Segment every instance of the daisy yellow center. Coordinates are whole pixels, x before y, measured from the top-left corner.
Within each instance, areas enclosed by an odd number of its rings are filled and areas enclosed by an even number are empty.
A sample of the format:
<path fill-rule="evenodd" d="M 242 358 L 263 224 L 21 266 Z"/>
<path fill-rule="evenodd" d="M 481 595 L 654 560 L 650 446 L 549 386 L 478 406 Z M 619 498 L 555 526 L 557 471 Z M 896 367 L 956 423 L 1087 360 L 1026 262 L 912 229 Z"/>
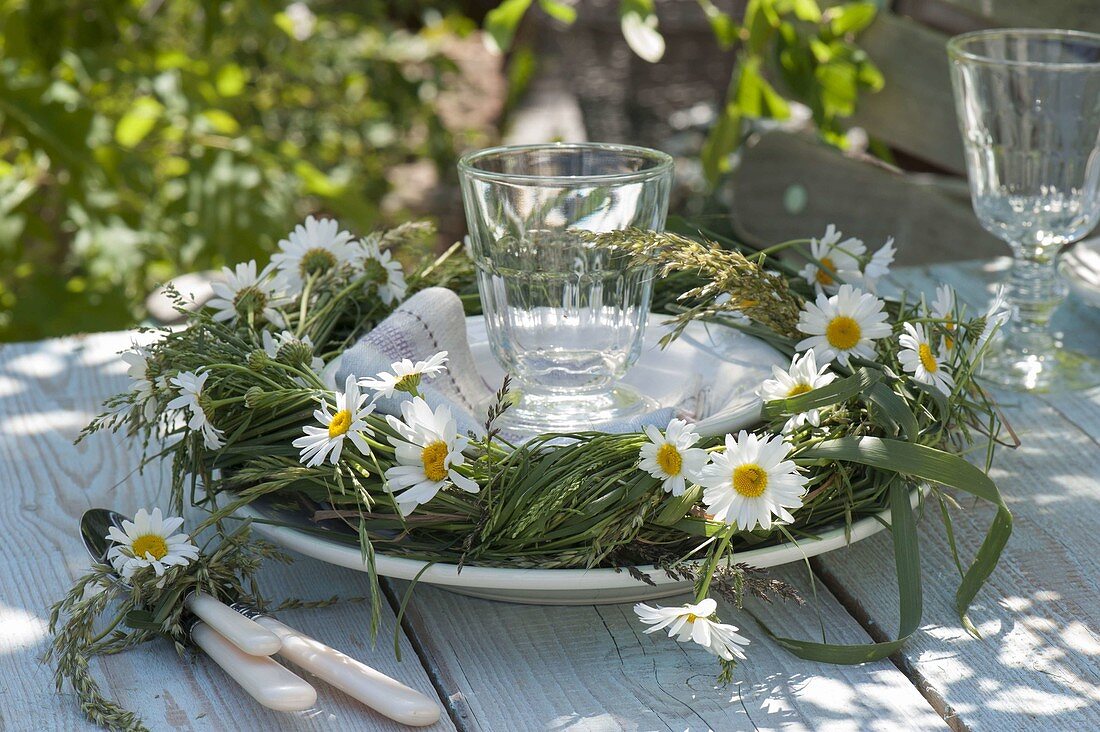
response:
<path fill-rule="evenodd" d="M 949 319 L 945 325 L 946 328 L 949 333 L 953 333 L 956 329 L 956 325 L 953 321 Z M 945 340 L 945 345 L 948 350 L 954 349 L 954 339 L 948 335 Z"/>
<path fill-rule="evenodd" d="M 656 455 L 656 460 L 661 469 L 668 475 L 673 476 L 679 475 L 682 467 L 682 457 L 676 446 L 670 443 L 664 443 L 658 449 Z"/>
<path fill-rule="evenodd" d="M 756 498 L 763 494 L 768 484 L 768 472 L 753 462 L 736 467 L 733 474 L 733 486 L 736 492 L 748 498 Z"/>
<path fill-rule="evenodd" d="M 422 448 L 421 457 L 425 475 L 429 480 L 440 481 L 447 478 L 448 472 L 445 463 L 448 453 L 448 445 L 442 441 L 435 441 Z"/>
<path fill-rule="evenodd" d="M 836 272 L 836 266 L 830 257 L 825 257 L 820 260 L 822 266 L 818 268 L 816 275 L 816 281 L 823 286 L 831 286 L 835 281 L 829 272 Z"/>
<path fill-rule="evenodd" d="M 318 247 L 310 249 L 303 254 L 300 261 L 300 268 L 303 275 L 320 274 L 332 268 L 336 265 L 336 258 L 331 252 L 323 248 Z"/>
<path fill-rule="evenodd" d="M 808 392 L 812 390 L 812 388 L 807 382 L 799 382 L 792 387 L 788 392 L 787 397 L 794 397 Z"/>
<path fill-rule="evenodd" d="M 928 344 L 921 343 L 918 348 L 918 353 L 922 366 L 929 372 L 934 372 L 938 370 L 938 364 Z"/>
<path fill-rule="evenodd" d="M 400 391 L 411 393 L 415 393 L 421 382 L 421 374 L 416 372 L 401 376 L 395 383 L 394 389 Z"/>
<path fill-rule="evenodd" d="M 352 420 L 351 413 L 347 410 L 339 410 L 333 417 L 328 428 L 329 439 L 338 437 L 347 433 L 350 427 Z"/>
<path fill-rule="evenodd" d="M 849 350 L 855 347 L 860 341 L 862 333 L 859 323 L 852 317 L 839 314 L 828 323 L 825 334 L 828 342 L 832 347 L 841 350 Z"/>
<path fill-rule="evenodd" d="M 699 619 L 697 615 L 693 613 L 689 613 L 686 617 L 687 622 L 692 623 L 696 622 Z"/>
<path fill-rule="evenodd" d="M 136 557 L 145 558 L 149 554 L 156 560 L 162 559 L 168 552 L 167 544 L 164 538 L 156 534 L 143 534 L 135 539 L 132 544 L 132 551 Z"/>
<path fill-rule="evenodd" d="M 249 312 L 261 311 L 266 307 L 268 298 L 266 293 L 255 287 L 250 286 L 242 289 L 235 295 L 234 302 L 234 308 L 240 314 L 245 315 Z"/>
<path fill-rule="evenodd" d="M 370 257 L 365 259 L 363 263 L 364 275 L 368 281 L 380 284 L 384 284 L 388 283 L 389 277 L 389 272 L 379 260 Z"/>

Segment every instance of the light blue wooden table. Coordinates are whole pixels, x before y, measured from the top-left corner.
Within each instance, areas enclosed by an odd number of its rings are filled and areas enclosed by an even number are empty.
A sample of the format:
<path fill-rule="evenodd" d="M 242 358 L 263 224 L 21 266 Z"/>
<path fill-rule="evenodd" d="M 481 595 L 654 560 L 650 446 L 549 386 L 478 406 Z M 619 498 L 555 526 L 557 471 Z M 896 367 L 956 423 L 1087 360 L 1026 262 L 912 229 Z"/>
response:
<path fill-rule="evenodd" d="M 535 607 L 474 600 L 427 587 L 418 588 L 399 633 L 403 661 L 392 659 L 393 608 L 404 585 L 392 584 L 378 644 L 370 647 L 366 607 L 358 605 L 285 613 L 286 621 L 438 698 L 449 712 L 434 728 L 518 732 L 529 730 L 924 730 L 1100 730 L 1100 390 L 1082 394 L 1004 396 L 1004 411 L 1024 444 L 1000 455 L 994 475 L 1016 517 L 1013 539 L 971 614 L 986 639 L 974 640 L 961 630 L 951 606 L 956 574 L 936 516 L 921 521 L 925 603 L 923 626 L 897 658 L 851 668 L 800 661 L 762 639 L 751 621 L 724 607 L 721 616 L 744 627 L 754 642 L 733 686 L 715 687 L 713 660 L 700 650 L 643 634 L 629 606 Z M 48 668 L 42 665 L 47 608 L 88 565 L 75 528 L 82 510 L 103 504 L 128 512 L 167 499 L 166 473 L 155 465 L 142 476 L 135 473 L 140 447 L 121 439 L 92 439 L 75 448 L 71 441 L 105 397 L 127 386 L 117 352 L 128 345 L 130 334 L 115 333 L 0 346 L 0 531 L 4 537 L 0 585 L 0 730 L 85 728 L 72 695 L 54 693 Z M 204 658 L 179 659 L 165 642 L 94 663 L 108 693 L 142 714 L 153 730 L 393 729 L 393 725 L 322 684 L 317 709 L 292 716 L 262 710 Z M 817 609 L 754 605 L 753 610 L 778 629 L 812 638 L 824 626 L 833 642 L 859 642 L 890 637 L 898 620 L 890 537 L 882 534 L 810 562 L 818 583 Z M 263 583 L 272 596 L 362 595 L 363 576 L 303 558 L 292 567 L 267 569 Z M 948 281 L 971 306 L 983 306 L 1005 263 L 1000 260 L 904 270 L 896 278 L 906 289 L 928 291 Z M 1070 345 L 1100 356 L 1100 313 L 1071 300 L 1057 317 Z M 991 517 L 990 507 L 964 499 L 955 521 L 964 552 L 972 552 Z M 789 566 L 776 574 L 808 591 L 805 566 Z"/>

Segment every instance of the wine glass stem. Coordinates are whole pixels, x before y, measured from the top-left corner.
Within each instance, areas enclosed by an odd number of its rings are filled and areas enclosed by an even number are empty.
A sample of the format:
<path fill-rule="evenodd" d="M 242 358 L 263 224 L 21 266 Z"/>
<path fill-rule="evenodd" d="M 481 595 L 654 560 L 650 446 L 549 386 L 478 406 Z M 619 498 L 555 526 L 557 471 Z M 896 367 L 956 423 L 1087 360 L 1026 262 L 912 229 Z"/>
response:
<path fill-rule="evenodd" d="M 1050 318 L 1066 296 L 1065 286 L 1060 279 L 1057 269 L 1057 248 L 1053 247 L 1037 250 L 1015 244 L 1013 248 L 1016 253 L 1011 274 L 1009 293 L 1014 314 L 1008 328 L 1008 345 L 1010 349 L 1041 356 L 1049 352 L 1054 346 L 1054 339 L 1049 328 Z"/>

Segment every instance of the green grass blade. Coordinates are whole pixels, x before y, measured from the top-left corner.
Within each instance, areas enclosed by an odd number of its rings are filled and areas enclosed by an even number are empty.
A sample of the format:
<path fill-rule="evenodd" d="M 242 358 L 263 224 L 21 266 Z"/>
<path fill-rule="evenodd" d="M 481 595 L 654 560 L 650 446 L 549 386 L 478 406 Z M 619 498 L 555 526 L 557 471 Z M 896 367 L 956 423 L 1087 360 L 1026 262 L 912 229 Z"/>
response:
<path fill-rule="evenodd" d="M 973 635 L 979 635 L 967 615 L 970 604 L 995 567 L 1012 532 L 1012 516 L 994 482 L 980 469 L 959 456 L 947 453 L 928 446 L 872 437 L 851 437 L 827 441 L 800 453 L 799 458 L 831 459 L 855 462 L 928 480 L 967 492 L 991 503 L 997 507 L 997 513 L 973 561 L 965 573 L 956 594 L 955 607 L 965 628 Z"/>
<path fill-rule="evenodd" d="M 769 421 L 783 415 L 797 414 L 842 403 L 864 392 L 878 382 L 880 373 L 864 368 L 859 368 L 850 376 L 836 380 L 827 385 L 793 397 L 765 402 L 762 411 L 762 418 Z"/>
<path fill-rule="evenodd" d="M 891 522 L 900 599 L 900 617 L 898 638 L 891 641 L 860 644 L 829 644 L 776 636 L 765 624 L 753 615 L 760 628 L 775 642 L 800 658 L 829 663 L 851 665 L 882 659 L 899 650 L 919 625 L 922 612 L 922 593 L 916 525 L 909 499 L 909 493 L 903 481 L 895 480 L 890 489 Z"/>

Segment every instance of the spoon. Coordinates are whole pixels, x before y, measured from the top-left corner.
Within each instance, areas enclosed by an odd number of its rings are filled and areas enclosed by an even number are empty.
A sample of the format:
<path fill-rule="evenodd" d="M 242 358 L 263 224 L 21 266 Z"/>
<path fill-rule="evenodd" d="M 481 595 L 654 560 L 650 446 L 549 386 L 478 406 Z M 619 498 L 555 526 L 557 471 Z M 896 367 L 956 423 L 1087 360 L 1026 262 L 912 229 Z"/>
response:
<path fill-rule="evenodd" d="M 312 708 L 316 702 L 316 691 L 311 685 L 267 656 L 248 653 L 216 631 L 213 625 L 201 621 L 193 623 L 189 631 L 190 639 L 260 704 L 278 711 L 298 711 Z M 111 526 L 120 526 L 125 517 L 106 509 L 90 509 L 82 516 L 80 526 L 84 545 L 95 562 L 111 566 L 107 556 L 112 542 L 106 538 Z M 255 624 L 209 596 L 199 594 L 200 602 L 190 602 L 189 610 L 201 618 L 195 608 L 216 620 L 223 620 L 225 616 L 219 610 L 209 611 L 214 607 L 208 600 L 219 605 L 234 617 Z M 258 638 L 259 635 L 249 630 L 238 637 Z M 112 573 L 118 582 L 126 582 L 116 571 Z M 269 631 L 257 626 L 263 633 L 273 635 L 281 646 L 281 641 Z M 240 626 L 224 625 L 232 631 L 238 630 Z"/>

